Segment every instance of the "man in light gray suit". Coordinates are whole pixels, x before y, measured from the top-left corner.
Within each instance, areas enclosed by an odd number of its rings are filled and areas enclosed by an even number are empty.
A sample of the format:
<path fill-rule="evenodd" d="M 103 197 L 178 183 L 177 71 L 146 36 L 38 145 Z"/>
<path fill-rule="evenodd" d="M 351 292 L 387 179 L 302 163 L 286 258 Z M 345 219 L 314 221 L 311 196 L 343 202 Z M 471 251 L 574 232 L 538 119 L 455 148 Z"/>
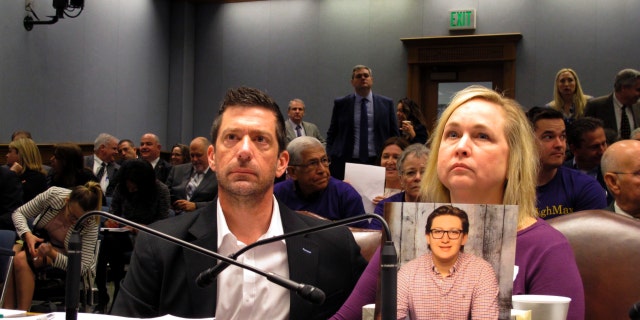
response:
<path fill-rule="evenodd" d="M 191 163 L 183 164 L 172 167 L 168 176 L 166 184 L 169 188 L 172 206 L 176 213 L 180 213 L 184 211 L 191 211 L 205 206 L 213 200 L 217 194 L 217 183 L 216 174 L 209 167 L 207 159 L 207 149 L 211 144 L 207 138 L 203 137 L 196 137 L 190 144 L 190 151 Z"/>
<path fill-rule="evenodd" d="M 286 129 L 286 142 L 287 144 L 292 140 L 300 136 L 311 136 L 317 138 L 323 145 L 326 145 L 326 141 L 315 124 L 306 121 L 302 121 L 305 111 L 305 103 L 300 99 L 296 98 L 289 102 L 288 111 L 288 119 L 285 123 Z"/>
<path fill-rule="evenodd" d="M 107 133 L 100 133 L 94 142 L 94 155 L 89 155 L 84 157 L 84 166 L 90 169 L 98 179 L 102 189 L 106 197 L 111 197 L 117 183 L 116 174 L 120 166 L 115 161 L 118 154 L 118 148 L 119 139 Z"/>

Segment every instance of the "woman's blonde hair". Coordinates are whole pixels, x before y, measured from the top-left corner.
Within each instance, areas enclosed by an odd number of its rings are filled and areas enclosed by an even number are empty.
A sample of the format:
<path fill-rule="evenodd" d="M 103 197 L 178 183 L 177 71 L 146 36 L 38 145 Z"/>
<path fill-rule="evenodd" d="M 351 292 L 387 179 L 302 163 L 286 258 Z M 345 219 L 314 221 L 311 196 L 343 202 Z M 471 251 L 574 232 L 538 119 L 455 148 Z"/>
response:
<path fill-rule="evenodd" d="M 88 181 L 86 184 L 73 187 L 68 200 L 70 202 L 75 202 L 86 212 L 101 210 L 102 206 L 102 202 L 103 192 L 99 183 L 94 181 Z M 99 222 L 100 217 L 96 215 L 96 222 Z"/>
<path fill-rule="evenodd" d="M 519 218 L 518 227 L 522 226 L 527 219 L 537 217 L 536 204 L 536 186 L 539 158 L 535 143 L 533 131 L 521 107 L 515 100 L 507 98 L 492 90 L 481 86 L 474 85 L 460 91 L 453 97 L 451 102 L 442 114 L 430 139 L 431 152 L 428 159 L 424 177 L 421 182 L 421 201 L 441 203 L 451 203 L 450 192 L 438 178 L 437 167 L 440 146 L 446 124 L 453 113 L 462 105 L 473 99 L 481 99 L 501 107 L 505 118 L 504 131 L 509 149 L 507 175 L 505 183 L 502 204 L 519 205 Z"/>
<path fill-rule="evenodd" d="M 562 73 L 567 72 L 571 73 L 574 78 L 575 82 L 575 91 L 573 97 L 573 104 L 575 109 L 573 117 L 578 118 L 583 116 L 585 107 L 587 103 L 588 97 L 584 94 L 582 89 L 580 83 L 579 79 L 575 71 L 569 68 L 563 68 L 558 71 L 555 78 L 554 85 L 554 100 L 549 104 L 551 107 L 564 113 L 564 101 L 558 89 L 557 83 L 559 78 Z"/>
<path fill-rule="evenodd" d="M 13 141 L 9 143 L 9 149 L 15 149 L 20 159 L 20 163 L 23 168 L 22 172 L 20 174 L 24 173 L 25 170 L 29 169 L 37 172 L 46 173 L 43 169 L 42 164 L 42 159 L 41 155 L 37 146 L 32 139 L 28 138 L 21 138 Z"/>

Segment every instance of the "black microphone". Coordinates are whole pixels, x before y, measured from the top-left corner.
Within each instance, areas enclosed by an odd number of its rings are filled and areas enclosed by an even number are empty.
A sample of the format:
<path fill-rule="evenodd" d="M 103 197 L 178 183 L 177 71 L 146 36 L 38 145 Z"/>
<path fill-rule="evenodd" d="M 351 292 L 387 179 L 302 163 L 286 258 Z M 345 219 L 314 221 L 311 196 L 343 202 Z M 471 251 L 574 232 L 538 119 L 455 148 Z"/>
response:
<path fill-rule="evenodd" d="M 381 250 L 381 271 L 380 275 L 381 297 L 382 304 L 381 309 L 381 319 L 397 319 L 397 276 L 398 268 L 397 261 L 398 261 L 395 247 L 392 241 L 386 241 Z M 388 235 L 387 239 L 391 239 Z"/>
<path fill-rule="evenodd" d="M 391 237 L 391 233 L 387 223 L 382 217 L 376 214 L 366 214 L 335 221 L 325 224 L 257 241 L 244 247 L 238 251 L 230 255 L 229 258 L 234 260 L 243 253 L 255 247 L 269 243 L 296 236 L 311 233 L 354 223 L 360 221 L 371 219 L 375 219 L 381 222 L 386 236 L 386 240 L 381 250 L 381 313 L 382 319 L 396 319 L 397 297 L 397 253 Z M 218 264 L 200 273 L 196 280 L 197 284 L 201 287 L 205 287 L 211 284 L 218 275 L 230 265 L 220 260 Z"/>
<path fill-rule="evenodd" d="M 96 215 L 102 216 L 119 222 L 145 232 L 156 236 L 171 242 L 222 261 L 228 264 L 232 264 L 241 268 L 249 270 L 266 278 L 271 282 L 295 292 L 304 299 L 316 304 L 323 304 L 326 295 L 319 289 L 313 286 L 296 282 L 273 273 L 269 273 L 248 265 L 242 263 L 215 252 L 161 232 L 110 213 L 101 211 L 91 211 L 86 213 L 79 218 L 74 226 L 73 231 L 77 233 L 77 228 L 89 217 Z M 76 297 L 71 297 L 75 302 L 77 307 L 78 297 L 76 293 Z M 67 276 L 67 289 L 70 285 L 69 276 Z M 77 282 L 75 287 L 79 286 L 79 277 Z M 79 267 L 76 274 L 80 274 Z M 67 320 L 70 320 L 68 313 Z"/>
<path fill-rule="evenodd" d="M 74 228 L 70 236 L 67 254 L 68 260 L 67 264 L 65 288 L 65 302 L 66 320 L 76 320 L 77 318 L 79 297 L 79 291 L 81 272 L 82 246 L 79 232 Z"/>
<path fill-rule="evenodd" d="M 630 320 L 640 320 L 640 302 L 638 302 L 634 304 L 629 311 L 628 316 L 629 314 Z"/>

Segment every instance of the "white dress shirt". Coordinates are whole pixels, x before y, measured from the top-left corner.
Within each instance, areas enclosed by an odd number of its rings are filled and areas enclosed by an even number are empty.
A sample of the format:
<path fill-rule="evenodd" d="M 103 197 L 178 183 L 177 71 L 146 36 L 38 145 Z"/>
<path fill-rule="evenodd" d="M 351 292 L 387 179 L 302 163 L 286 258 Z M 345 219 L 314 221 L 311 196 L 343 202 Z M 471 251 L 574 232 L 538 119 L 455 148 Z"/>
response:
<path fill-rule="evenodd" d="M 160 159 L 160 157 L 157 157 L 157 158 L 150 162 L 150 163 L 154 169 L 155 169 L 155 168 L 158 163 Z"/>
<path fill-rule="evenodd" d="M 109 185 L 109 179 L 107 169 L 108 164 L 105 164 L 105 170 L 99 182 L 102 190 L 106 193 L 107 188 Z M 98 173 L 102 165 L 103 161 L 98 157 L 94 155 L 94 160 L 93 171 L 96 177 L 98 176 Z"/>
<path fill-rule="evenodd" d="M 617 214 L 634 219 L 636 219 L 635 217 L 629 214 L 620 208 L 617 204 L 618 203 L 614 201 L 614 212 Z"/>
<path fill-rule="evenodd" d="M 264 277 L 247 270 L 231 265 L 221 273 L 217 279 L 217 294 L 216 319 L 220 320 L 227 319 L 288 319 L 290 307 L 290 291 L 269 281 Z M 272 272 L 284 277 L 289 278 L 289 273 L 285 240 L 281 240 L 251 249 L 238 257 L 237 261 L 260 269 L 267 272 Z M 239 250 L 247 245 L 237 239 L 230 231 L 218 199 L 217 206 L 218 253 L 226 256 Z M 273 208 L 270 226 L 266 233 L 258 239 L 263 239 L 283 234 L 283 228 L 278 204 L 274 196 L 273 201 Z"/>

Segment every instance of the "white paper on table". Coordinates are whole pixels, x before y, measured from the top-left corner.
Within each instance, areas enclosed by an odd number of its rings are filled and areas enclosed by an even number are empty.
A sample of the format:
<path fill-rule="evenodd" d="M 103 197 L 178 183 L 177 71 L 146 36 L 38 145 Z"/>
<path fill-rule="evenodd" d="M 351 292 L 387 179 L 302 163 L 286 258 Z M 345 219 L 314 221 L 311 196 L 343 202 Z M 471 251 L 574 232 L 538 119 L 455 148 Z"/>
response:
<path fill-rule="evenodd" d="M 22 316 L 26 316 L 27 312 L 26 310 L 22 310 L 4 309 L 0 309 L 0 316 L 1 314 L 3 318 L 18 317 Z"/>
<path fill-rule="evenodd" d="M 372 201 L 375 197 L 384 195 L 385 179 L 385 168 L 380 166 L 350 163 L 345 163 L 345 181 L 351 184 L 361 196 L 366 214 L 367 213 L 373 213 L 375 208 Z"/>
<path fill-rule="evenodd" d="M 215 320 L 215 317 L 195 318 L 185 318 L 171 315 L 167 315 L 151 318 L 145 318 L 125 317 L 109 315 L 88 313 L 83 313 L 79 312 L 77 315 L 77 320 L 117 320 L 134 319 L 157 320 L 184 320 L 188 319 L 193 320 Z M 37 317 L 44 317 L 48 320 L 66 320 L 65 312 L 55 312 L 45 315 L 33 316 L 29 317 L 19 318 L 8 318 L 10 319 L 41 320 Z"/>

